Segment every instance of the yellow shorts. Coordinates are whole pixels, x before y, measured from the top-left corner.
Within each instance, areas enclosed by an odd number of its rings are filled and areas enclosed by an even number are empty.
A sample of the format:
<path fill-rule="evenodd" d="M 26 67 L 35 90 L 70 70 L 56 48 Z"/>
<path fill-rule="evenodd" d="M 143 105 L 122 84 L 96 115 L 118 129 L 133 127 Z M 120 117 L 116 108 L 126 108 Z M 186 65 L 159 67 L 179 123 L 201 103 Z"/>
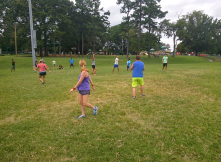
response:
<path fill-rule="evenodd" d="M 136 87 L 138 83 L 139 86 L 140 85 L 144 85 L 144 83 L 143 78 L 132 78 L 132 87 Z"/>

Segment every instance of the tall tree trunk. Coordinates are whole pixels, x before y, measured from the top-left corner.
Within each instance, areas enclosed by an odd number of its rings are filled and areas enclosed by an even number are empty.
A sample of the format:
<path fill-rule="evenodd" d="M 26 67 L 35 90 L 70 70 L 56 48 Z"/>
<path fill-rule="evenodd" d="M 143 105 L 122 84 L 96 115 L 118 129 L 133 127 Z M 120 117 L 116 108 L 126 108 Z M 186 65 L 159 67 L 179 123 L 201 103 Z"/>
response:
<path fill-rule="evenodd" d="M 54 51 L 53 57 L 55 55 L 56 57 L 56 55 L 55 42 L 53 37 L 53 39 Z"/>
<path fill-rule="evenodd" d="M 176 36 L 174 33 L 173 40 L 174 46 L 173 57 L 175 57 L 176 48 L 175 44 L 175 40 Z"/>
<path fill-rule="evenodd" d="M 61 58 L 61 37 L 59 37 L 59 52 Z"/>
<path fill-rule="evenodd" d="M 129 47 L 129 31 L 128 29 L 127 38 L 127 52 L 126 56 L 128 59 Z"/>
<path fill-rule="evenodd" d="M 83 57 L 84 51 L 84 47 L 83 34 L 83 30 L 82 33 L 82 59 Z"/>

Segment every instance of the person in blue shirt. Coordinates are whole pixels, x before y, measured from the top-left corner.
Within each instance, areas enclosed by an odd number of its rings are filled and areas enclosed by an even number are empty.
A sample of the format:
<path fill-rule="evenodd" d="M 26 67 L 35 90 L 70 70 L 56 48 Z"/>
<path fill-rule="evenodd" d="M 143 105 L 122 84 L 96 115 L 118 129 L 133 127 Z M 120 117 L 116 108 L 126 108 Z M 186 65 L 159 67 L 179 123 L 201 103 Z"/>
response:
<path fill-rule="evenodd" d="M 141 97 L 146 96 L 143 93 L 144 86 L 143 75 L 143 71 L 145 71 L 144 63 L 140 61 L 140 57 L 138 54 L 136 57 L 136 61 L 132 63 L 131 70 L 133 70 L 132 77 L 132 84 L 133 94 L 132 98 L 135 99 L 136 97 L 136 90 L 137 84 L 141 86 L 140 91 L 141 89 L 141 95 L 140 95 Z"/>
<path fill-rule="evenodd" d="M 70 69 L 71 67 L 72 65 L 74 69 L 74 60 L 72 58 L 69 60 L 70 64 Z"/>
<path fill-rule="evenodd" d="M 129 59 L 128 57 L 127 66 L 127 72 L 128 70 L 129 68 L 130 70 L 131 64 L 130 57 Z"/>

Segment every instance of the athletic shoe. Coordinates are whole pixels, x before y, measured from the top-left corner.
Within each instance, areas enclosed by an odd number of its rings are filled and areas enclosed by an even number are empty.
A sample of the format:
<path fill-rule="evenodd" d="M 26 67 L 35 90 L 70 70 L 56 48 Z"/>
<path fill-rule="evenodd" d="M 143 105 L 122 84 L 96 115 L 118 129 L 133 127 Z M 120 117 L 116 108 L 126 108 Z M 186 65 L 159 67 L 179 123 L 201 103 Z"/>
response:
<path fill-rule="evenodd" d="M 132 97 L 132 99 L 135 99 L 137 97 Z"/>
<path fill-rule="evenodd" d="M 94 115 L 97 115 L 97 107 L 96 105 L 94 111 L 93 109 Z"/>
<path fill-rule="evenodd" d="M 146 95 L 141 95 L 139 96 L 144 97 Z"/>
<path fill-rule="evenodd" d="M 44 82 L 41 83 L 44 84 Z"/>
<path fill-rule="evenodd" d="M 81 116 L 77 117 L 77 119 L 84 118 L 87 116 L 85 115 L 86 116 L 80 115 Z"/>

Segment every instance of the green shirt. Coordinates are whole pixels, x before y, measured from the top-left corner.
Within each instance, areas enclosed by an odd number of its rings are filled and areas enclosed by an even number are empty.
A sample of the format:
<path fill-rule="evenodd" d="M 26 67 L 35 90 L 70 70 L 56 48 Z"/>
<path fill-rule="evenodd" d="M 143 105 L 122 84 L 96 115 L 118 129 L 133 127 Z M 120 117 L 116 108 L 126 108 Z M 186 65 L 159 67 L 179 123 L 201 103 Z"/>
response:
<path fill-rule="evenodd" d="M 168 59 L 168 57 L 164 56 L 163 59 L 163 63 L 167 63 Z"/>
<path fill-rule="evenodd" d="M 56 64 L 56 61 L 52 61 L 53 64 Z"/>

